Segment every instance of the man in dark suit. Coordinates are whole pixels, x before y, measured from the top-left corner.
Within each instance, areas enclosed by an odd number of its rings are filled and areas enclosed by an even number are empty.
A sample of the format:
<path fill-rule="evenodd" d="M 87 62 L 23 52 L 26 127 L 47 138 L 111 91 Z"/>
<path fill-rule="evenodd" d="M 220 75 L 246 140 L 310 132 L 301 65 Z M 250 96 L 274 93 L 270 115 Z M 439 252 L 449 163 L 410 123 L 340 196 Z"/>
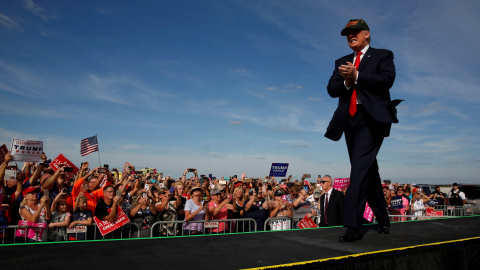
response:
<path fill-rule="evenodd" d="M 320 198 L 320 216 L 321 220 L 320 223 L 320 227 L 333 226 L 338 226 L 343 224 L 344 202 L 345 197 L 343 193 L 333 188 L 332 178 L 327 175 L 322 178 L 321 182 L 322 189 L 324 190 L 324 194 Z"/>
<path fill-rule="evenodd" d="M 348 228 L 345 234 L 340 237 L 339 241 L 355 241 L 363 238 L 362 229 L 364 207 L 367 200 L 379 223 L 378 233 L 388 233 L 390 225 L 383 195 L 381 181 L 376 157 L 379 151 L 384 138 L 389 136 L 391 123 L 398 123 L 395 106 L 400 102 L 399 100 L 391 101 L 389 90 L 394 83 L 395 73 L 394 57 L 392 51 L 381 49 L 375 49 L 369 46 L 370 42 L 370 33 L 368 25 L 361 19 L 352 19 L 341 32 L 341 36 L 346 36 L 349 47 L 355 52 L 335 60 L 335 68 L 327 87 L 329 95 L 334 98 L 339 98 L 338 106 L 327 129 L 325 136 L 337 142 L 344 132 L 351 165 L 350 184 L 346 192 L 343 225 Z"/>

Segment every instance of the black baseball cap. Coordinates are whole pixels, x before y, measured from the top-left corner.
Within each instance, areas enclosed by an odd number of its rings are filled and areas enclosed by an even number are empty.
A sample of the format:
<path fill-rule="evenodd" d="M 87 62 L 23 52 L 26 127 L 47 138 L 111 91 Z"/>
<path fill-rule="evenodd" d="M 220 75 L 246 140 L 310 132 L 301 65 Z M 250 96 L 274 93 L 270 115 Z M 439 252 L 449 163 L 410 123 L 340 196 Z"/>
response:
<path fill-rule="evenodd" d="M 359 30 L 365 30 L 369 31 L 369 28 L 366 22 L 362 19 L 351 19 L 347 24 L 343 30 L 341 31 L 341 35 L 345 37 L 350 29 Z"/>

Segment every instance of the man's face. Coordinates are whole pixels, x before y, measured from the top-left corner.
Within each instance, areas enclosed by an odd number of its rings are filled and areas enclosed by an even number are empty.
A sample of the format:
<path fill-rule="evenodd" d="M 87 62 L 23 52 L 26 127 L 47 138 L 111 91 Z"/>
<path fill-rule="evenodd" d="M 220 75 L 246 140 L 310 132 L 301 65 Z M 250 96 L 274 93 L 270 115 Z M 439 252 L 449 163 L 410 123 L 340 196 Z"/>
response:
<path fill-rule="evenodd" d="M 110 187 L 105 190 L 104 191 L 104 197 L 107 199 L 111 199 L 109 200 L 113 199 L 115 194 L 114 193 L 114 189 L 111 187 Z"/>
<path fill-rule="evenodd" d="M 97 180 L 99 178 L 92 177 L 89 181 L 88 190 L 92 190 L 92 188 L 94 184 Z"/>
<path fill-rule="evenodd" d="M 367 40 L 370 36 L 370 32 L 366 30 L 350 30 L 346 36 L 347 38 L 348 43 L 351 49 L 357 52 L 361 51 L 364 47 L 368 45 L 368 40 Z"/>
<path fill-rule="evenodd" d="M 322 177 L 321 183 L 320 181 L 323 190 L 328 191 L 329 191 L 332 185 L 331 179 L 328 177 L 324 177 L 323 179 Z"/>

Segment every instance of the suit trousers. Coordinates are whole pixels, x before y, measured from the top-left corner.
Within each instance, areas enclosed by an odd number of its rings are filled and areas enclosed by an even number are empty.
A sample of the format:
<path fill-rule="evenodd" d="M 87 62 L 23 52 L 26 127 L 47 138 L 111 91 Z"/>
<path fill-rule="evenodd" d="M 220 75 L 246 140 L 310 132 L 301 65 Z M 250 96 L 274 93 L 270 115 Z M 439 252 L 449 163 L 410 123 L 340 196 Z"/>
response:
<path fill-rule="evenodd" d="M 348 150 L 351 165 L 350 184 L 346 192 L 345 198 L 344 219 L 344 227 L 360 228 L 364 222 L 363 215 L 367 200 L 375 215 L 379 225 L 386 226 L 390 225 L 388 214 L 386 210 L 386 202 L 384 198 L 379 169 L 376 157 L 382 144 L 384 138 L 381 131 L 387 124 L 379 122 L 370 116 L 361 103 L 357 108 L 357 112 L 353 117 L 349 117 L 345 131 L 345 138 Z"/>

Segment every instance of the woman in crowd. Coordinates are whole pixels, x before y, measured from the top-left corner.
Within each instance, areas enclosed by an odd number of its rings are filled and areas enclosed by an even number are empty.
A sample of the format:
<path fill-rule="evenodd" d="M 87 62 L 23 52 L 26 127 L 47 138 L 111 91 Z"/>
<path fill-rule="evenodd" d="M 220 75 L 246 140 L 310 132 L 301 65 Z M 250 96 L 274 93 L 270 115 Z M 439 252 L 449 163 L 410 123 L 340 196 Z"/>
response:
<path fill-rule="evenodd" d="M 249 192 L 249 200 L 245 203 L 244 212 L 244 218 L 250 218 L 255 220 L 257 225 L 256 231 L 264 231 L 264 224 L 267 217 L 267 212 L 268 208 L 267 203 L 262 199 L 260 194 L 256 192 L 258 188 L 252 188 Z M 247 224 L 244 227 L 246 232 L 255 231 L 255 224 L 253 223 Z"/>
<path fill-rule="evenodd" d="M 306 199 L 309 195 L 305 189 L 301 189 L 299 192 L 297 187 L 292 188 L 297 190 L 295 190 L 295 194 L 297 194 L 296 198 L 294 197 L 293 196 L 294 200 L 292 204 L 293 208 L 293 217 L 296 224 L 300 220 L 306 215 L 310 218 L 316 214 L 312 204 L 311 202 Z M 294 194 L 293 191 L 292 194 Z"/>
<path fill-rule="evenodd" d="M 71 214 L 67 210 L 67 201 L 62 197 L 66 194 L 66 190 L 61 190 L 55 198 L 51 205 L 51 209 L 54 210 L 51 221 L 48 226 L 49 229 L 48 234 L 48 239 L 52 241 L 62 241 L 67 240 L 66 227 L 70 224 Z"/>
<path fill-rule="evenodd" d="M 212 220 L 226 220 L 228 216 L 228 210 L 233 210 L 233 205 L 230 203 L 232 199 L 230 195 L 229 198 L 224 198 L 223 192 L 216 188 L 211 191 L 212 201 L 209 202 L 209 213 Z M 223 232 L 226 230 L 225 226 L 225 222 L 219 222 L 218 226 L 212 229 L 212 232 L 217 233 Z"/>
<path fill-rule="evenodd" d="M 45 195 L 41 198 L 40 203 L 38 200 L 38 194 L 41 189 L 30 186 L 23 191 L 24 198 L 20 205 L 19 212 L 21 219 L 25 221 L 36 223 L 45 223 L 51 219 L 50 200 L 49 196 Z M 46 233 L 43 233 L 41 239 L 38 239 L 38 241 L 46 241 Z"/>
<path fill-rule="evenodd" d="M 203 234 L 203 223 L 190 223 L 187 221 L 209 220 L 209 212 L 205 210 L 207 206 L 207 202 L 203 200 L 202 193 L 203 195 L 203 190 L 199 187 L 194 187 L 190 192 L 191 198 L 186 202 L 184 211 L 185 213 L 184 234 L 189 235 Z"/>
<path fill-rule="evenodd" d="M 242 218 L 244 214 L 244 210 L 245 198 L 244 189 L 240 186 L 236 188 L 235 188 L 234 192 L 233 209 L 233 216 L 235 219 Z"/>
<path fill-rule="evenodd" d="M 233 195 L 234 193 L 233 204 L 233 209 L 232 213 L 234 219 L 240 219 L 244 217 L 244 211 L 245 201 L 246 201 L 243 187 L 242 185 L 235 188 Z M 238 232 L 243 232 L 244 230 L 244 225 L 242 221 L 237 221 L 236 223 L 237 225 L 235 231 Z"/>
<path fill-rule="evenodd" d="M 415 216 L 422 216 L 425 214 L 426 206 L 427 201 L 429 200 L 427 196 L 424 195 L 422 189 L 420 188 L 415 188 L 414 190 L 414 194 L 411 202 L 410 207 L 411 210 Z"/>
<path fill-rule="evenodd" d="M 153 199 L 151 193 L 143 192 L 138 197 L 133 205 L 131 210 L 129 214 L 133 222 L 137 224 L 140 229 L 140 237 L 150 237 L 150 228 L 156 220 L 157 209 L 152 202 Z M 132 226 L 133 228 L 133 235 L 137 237 L 138 230 L 136 226 Z"/>
<path fill-rule="evenodd" d="M 282 198 L 284 194 L 281 189 L 275 191 L 274 196 L 274 201 L 268 202 L 268 209 L 271 209 L 269 216 L 270 218 L 277 217 L 293 217 L 292 205 Z M 270 223 L 271 230 L 291 229 L 290 220 L 277 220 L 279 221 L 274 221 Z"/>
<path fill-rule="evenodd" d="M 405 213 L 409 211 L 410 207 L 408 199 L 404 196 L 404 190 L 403 186 L 398 186 L 396 192 L 396 196 L 392 198 L 391 203 L 391 213 L 394 215 L 405 215 Z M 404 221 L 406 220 L 405 216 L 400 219 L 398 218 L 394 218 L 394 221 Z M 393 201 L 400 201 L 400 205 L 394 205 Z"/>

